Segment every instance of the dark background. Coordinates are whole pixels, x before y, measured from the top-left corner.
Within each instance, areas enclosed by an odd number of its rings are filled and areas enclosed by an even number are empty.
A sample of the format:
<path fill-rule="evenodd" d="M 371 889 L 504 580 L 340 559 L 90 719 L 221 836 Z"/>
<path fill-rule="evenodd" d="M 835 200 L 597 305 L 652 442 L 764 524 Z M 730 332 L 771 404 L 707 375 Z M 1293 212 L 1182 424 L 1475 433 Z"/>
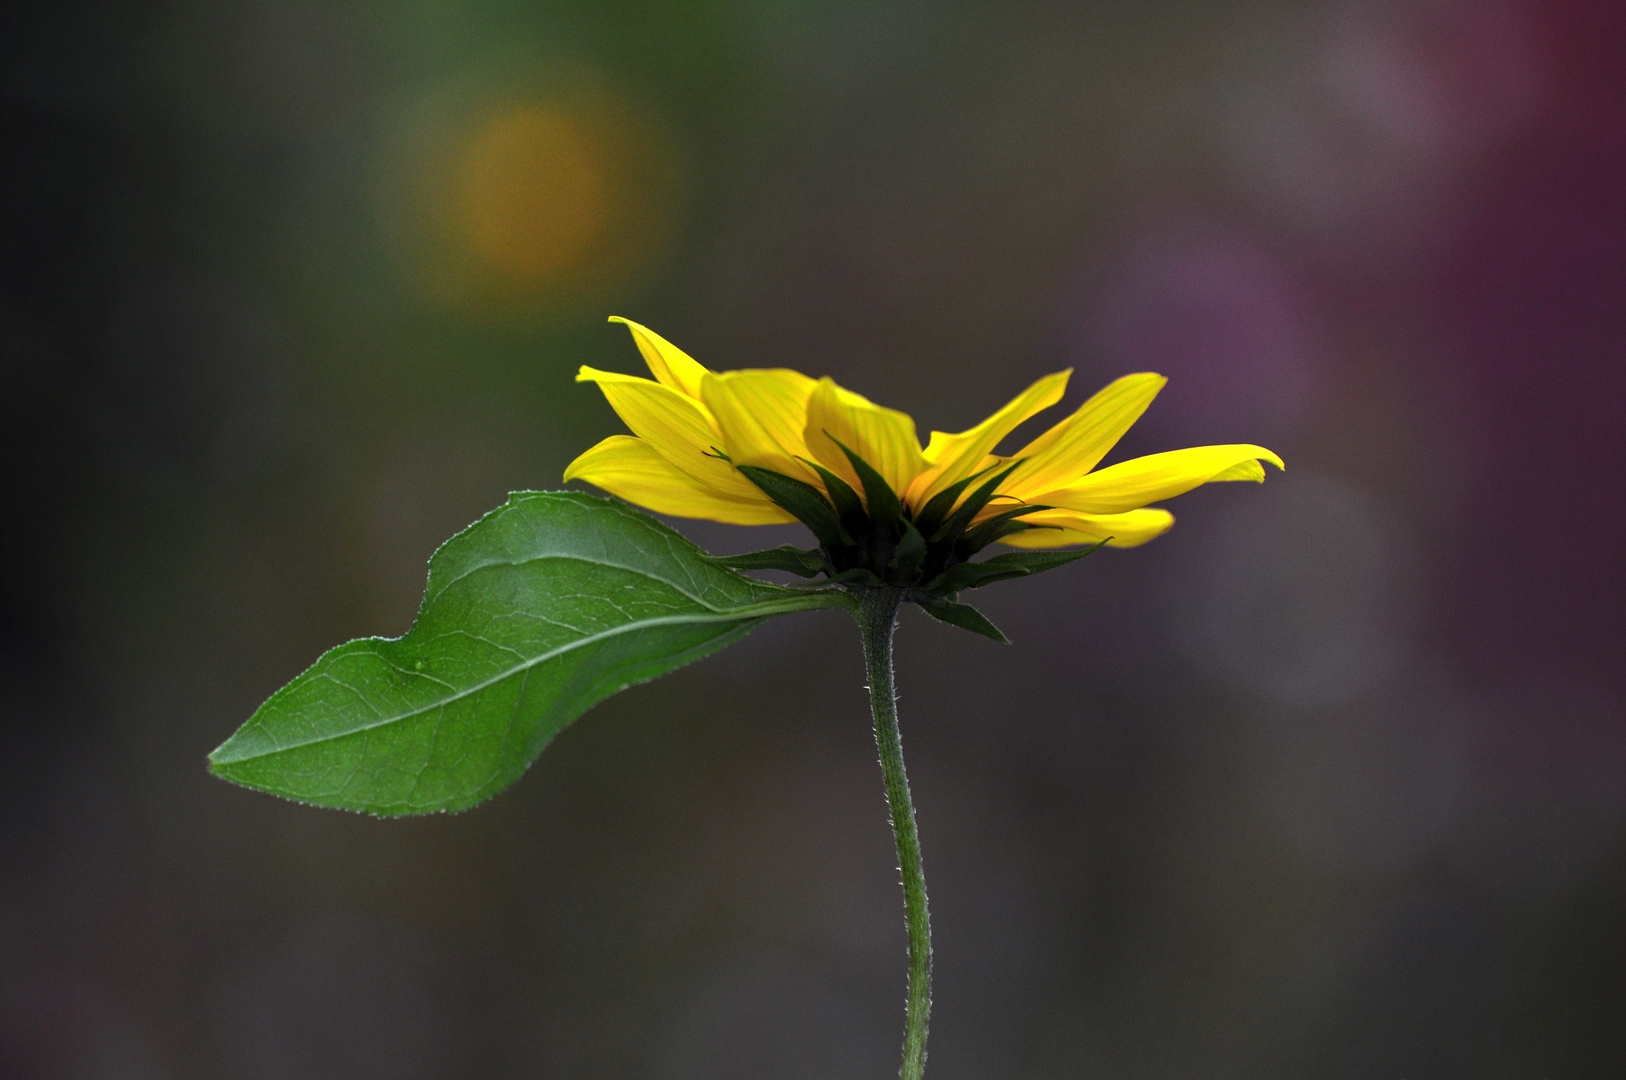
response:
<path fill-rule="evenodd" d="M 574 367 L 641 370 L 618 313 L 649 324 L 714 368 L 792 365 L 913 413 L 924 430 L 965 428 L 1043 372 L 1077 367 L 1067 406 L 1122 372 L 1162 370 L 1172 383 L 1119 453 L 1255 440 L 1284 454 L 1287 474 L 1183 496 L 1168 537 L 986 594 L 986 609 L 1016 643 L 1003 648 L 910 615 L 899 634 L 902 711 L 934 903 L 939 973 L 930 1076 L 956 1078 L 1577 1078 L 1626 1076 L 1626 664 L 1622 663 L 1626 533 L 1626 12 L 1617 2 L 1025 2 L 180 0 L 7 5 L 0 35 L 0 1076 L 35 1079 L 876 1078 L 895 1074 L 905 964 L 901 911 L 853 628 L 835 613 L 782 619 L 722 655 L 607 701 L 562 735 L 517 788 L 465 816 L 387 822 L 288 805 L 208 778 L 203 759 L 272 691 L 340 640 L 407 629 L 433 547 L 515 489 L 553 487 L 573 455 L 621 426 Z M 715 551 L 764 547 L 796 532 L 684 524 Z"/>

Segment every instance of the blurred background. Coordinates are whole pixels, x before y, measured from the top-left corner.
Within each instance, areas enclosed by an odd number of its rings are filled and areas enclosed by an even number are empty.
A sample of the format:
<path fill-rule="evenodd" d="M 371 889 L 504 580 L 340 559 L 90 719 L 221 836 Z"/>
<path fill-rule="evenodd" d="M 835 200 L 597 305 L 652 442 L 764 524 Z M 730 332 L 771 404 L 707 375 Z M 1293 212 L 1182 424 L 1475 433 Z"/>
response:
<path fill-rule="evenodd" d="M 969 426 L 1043 372 L 1077 368 L 1065 409 L 1119 373 L 1161 370 L 1172 382 L 1114 457 L 1211 442 L 1258 441 L 1284 454 L 1289 473 L 1183 496 L 1168 537 L 984 595 L 984 608 L 1016 643 L 1004 648 L 909 614 L 899 635 L 902 712 L 932 891 L 938 965 L 930 1076 L 945 1080 L 1077 1078 L 1582 1078 L 1626 1075 L 1626 505 L 1626 138 L 1626 9 L 1598 0 L 958 2 L 817 0 L 69 0 L 6 6 L 0 38 L 0 1075 L 29 1079 L 462 1080 L 491 1077 L 821 1080 L 895 1075 L 905 972 L 901 909 L 854 630 L 835 612 L 780 620 L 721 655 L 603 703 L 561 736 L 515 789 L 463 816 L 385 822 L 286 804 L 208 778 L 203 759 L 271 692 L 340 640 L 407 630 L 436 544 L 517 489 L 553 487 L 575 453 L 622 427 L 575 366 L 642 370 L 617 313 L 651 325 L 712 367 L 791 366 L 840 382 L 945 431 Z M 718 552 L 797 540 L 797 530 L 680 525 Z"/>

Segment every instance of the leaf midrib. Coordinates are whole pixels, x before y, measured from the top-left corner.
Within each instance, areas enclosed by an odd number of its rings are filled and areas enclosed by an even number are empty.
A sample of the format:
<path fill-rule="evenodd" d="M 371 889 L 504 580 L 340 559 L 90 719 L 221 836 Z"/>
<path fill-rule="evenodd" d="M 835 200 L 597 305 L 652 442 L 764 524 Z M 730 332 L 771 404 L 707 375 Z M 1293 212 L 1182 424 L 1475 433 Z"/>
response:
<path fill-rule="evenodd" d="M 518 674 L 574 650 L 626 633 L 651 627 L 745 621 L 755 617 L 835 606 L 831 600 L 810 601 L 829 593 L 816 592 L 747 606 L 725 613 L 664 616 L 632 622 L 587 636 L 554 648 L 522 662 L 482 682 L 424 706 L 389 716 L 345 730 L 279 746 L 271 750 L 237 757 L 210 759 L 213 765 L 236 764 L 344 738 L 408 720 L 476 694 Z"/>
<path fill-rule="evenodd" d="M 667 585 L 694 602 L 715 610 L 721 609 L 689 591 L 682 585 L 643 566 L 635 566 L 612 560 L 607 551 L 603 559 L 572 551 L 554 551 L 538 553 L 521 558 L 496 558 L 480 561 L 462 570 L 454 577 L 442 584 L 435 582 L 432 565 L 429 579 L 426 584 L 425 603 L 426 608 L 460 581 L 491 566 L 521 566 L 533 562 L 549 559 L 571 560 L 597 566 L 628 571 Z M 680 535 L 674 532 L 670 535 L 655 533 L 670 549 L 674 540 L 693 548 L 695 554 L 705 555 Z M 638 520 L 640 516 L 616 505 L 614 509 L 624 518 L 642 527 L 649 523 Z M 497 512 L 504 513 L 522 504 L 511 502 Z M 692 575 L 685 573 L 689 586 L 696 584 Z M 551 495 L 567 495 L 573 493 L 539 493 L 544 497 Z M 761 581 L 752 584 L 775 587 Z"/>

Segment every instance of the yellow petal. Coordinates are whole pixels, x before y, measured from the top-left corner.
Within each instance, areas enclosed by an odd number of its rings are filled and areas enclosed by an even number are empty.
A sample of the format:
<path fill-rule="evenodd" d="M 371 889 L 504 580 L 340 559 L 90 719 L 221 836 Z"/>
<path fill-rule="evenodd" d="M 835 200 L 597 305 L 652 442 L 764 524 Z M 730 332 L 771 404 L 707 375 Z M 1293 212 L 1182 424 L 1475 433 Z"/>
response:
<path fill-rule="evenodd" d="M 754 500 L 761 492 L 727 462 L 716 456 L 722 440 L 706 407 L 679 392 L 652 380 L 599 370 L 583 366 L 576 380 L 597 382 L 611 406 L 632 431 L 680 471 L 728 498 Z"/>
<path fill-rule="evenodd" d="M 1257 459 L 1251 457 L 1210 478 L 1208 482 L 1243 481 L 1263 482 L 1265 478 L 1265 470 Z"/>
<path fill-rule="evenodd" d="M 605 439 L 575 459 L 565 471 L 564 480 L 581 479 L 631 503 L 659 513 L 745 525 L 772 524 L 795 520 L 759 492 L 755 501 L 743 501 L 727 498 L 677 469 L 645 440 L 618 434 Z"/>
<path fill-rule="evenodd" d="M 1033 496 L 1030 500 L 1084 513 L 1115 514 L 1176 496 L 1208 482 L 1222 480 L 1264 480 L 1264 473 L 1259 461 L 1268 461 L 1281 468 L 1281 459 L 1268 449 L 1247 443 L 1184 449 L 1132 459 L 1089 474 L 1065 486 Z"/>
<path fill-rule="evenodd" d="M 612 316 L 608 321 L 622 323 L 628 327 L 641 354 L 657 381 L 696 400 L 700 400 L 700 386 L 707 369 L 681 350 L 654 332 L 639 324 L 618 316 Z"/>
<path fill-rule="evenodd" d="M 1032 529 L 1007 536 L 1000 542 L 1022 548 L 1051 548 L 1082 544 L 1095 544 L 1107 538 L 1107 546 L 1120 547 L 1138 546 L 1167 531 L 1174 522 L 1174 516 L 1164 509 L 1147 508 L 1114 515 L 1089 515 L 1060 510 L 1041 511 L 1023 519 L 1034 524 L 1058 527 Z"/>
<path fill-rule="evenodd" d="M 997 412 L 975 427 L 959 434 L 932 432 L 930 442 L 923 454 L 930 467 L 916 479 L 908 496 L 909 505 L 917 508 L 924 505 L 933 495 L 979 470 L 997 444 L 1019 425 L 1040 411 L 1053 405 L 1063 396 L 1072 369 L 1043 377 Z"/>
<path fill-rule="evenodd" d="M 725 449 L 734 464 L 761 467 L 817 485 L 817 474 L 799 459 L 808 455 L 803 439 L 808 399 L 815 384 L 808 376 L 786 369 L 708 372 L 702 383 L 702 396 L 721 432 Z"/>
<path fill-rule="evenodd" d="M 1028 498 L 1030 493 L 1058 488 L 1087 474 L 1145 411 L 1167 380 L 1156 373 L 1139 373 L 1120 377 L 1085 402 L 1074 414 L 1055 425 L 1011 457 L 1024 460 L 1000 490 Z"/>
<path fill-rule="evenodd" d="M 862 495 L 863 487 L 839 443 L 845 445 L 876 470 L 901 497 L 913 482 L 927 467 L 912 418 L 901 412 L 877 406 L 861 395 L 843 389 L 827 377 L 820 380 L 808 401 L 804 441 L 815 460 L 848 482 Z"/>
<path fill-rule="evenodd" d="M 704 450 L 718 446 L 720 439 L 715 423 L 704 406 L 667 386 L 651 380 L 582 366 L 576 378 L 578 382 L 596 382 L 614 410 L 636 435 L 649 440 L 662 450 L 696 448 Z"/>

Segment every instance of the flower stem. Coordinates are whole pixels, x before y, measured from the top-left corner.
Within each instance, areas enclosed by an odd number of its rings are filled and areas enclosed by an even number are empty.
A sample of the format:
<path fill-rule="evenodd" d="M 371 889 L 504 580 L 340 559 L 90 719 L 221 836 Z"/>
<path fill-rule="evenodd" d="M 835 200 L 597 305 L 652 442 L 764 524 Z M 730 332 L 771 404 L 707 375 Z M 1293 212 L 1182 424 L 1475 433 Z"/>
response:
<path fill-rule="evenodd" d="M 893 671 L 893 635 L 903 591 L 897 587 L 885 586 L 864 589 L 859 593 L 858 618 L 862 634 L 874 727 L 904 891 L 909 958 L 906 1022 L 900 1080 L 921 1080 L 924 1068 L 930 1004 L 931 951 L 928 906 L 918 835 L 902 752 L 901 737 L 897 719 Z"/>

